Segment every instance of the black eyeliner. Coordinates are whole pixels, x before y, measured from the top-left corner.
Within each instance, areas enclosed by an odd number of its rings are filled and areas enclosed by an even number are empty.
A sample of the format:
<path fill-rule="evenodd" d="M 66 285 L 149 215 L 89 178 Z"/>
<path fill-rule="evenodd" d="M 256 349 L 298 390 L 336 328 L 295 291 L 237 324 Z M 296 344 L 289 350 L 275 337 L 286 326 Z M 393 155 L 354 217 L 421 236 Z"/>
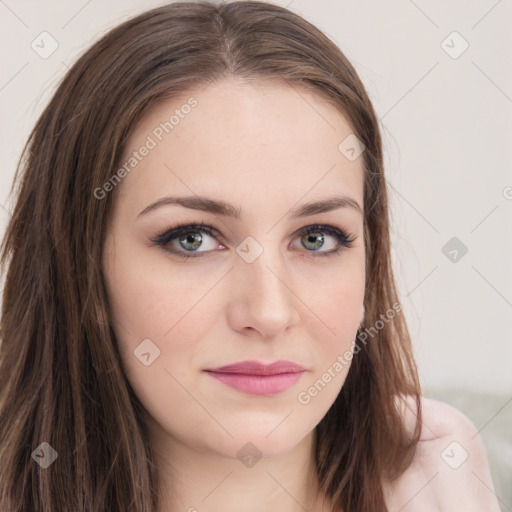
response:
<path fill-rule="evenodd" d="M 214 239 L 220 236 L 217 230 L 211 226 L 203 223 L 182 223 L 172 227 L 168 227 L 150 239 L 154 244 L 160 246 L 167 252 L 184 258 L 193 257 L 202 257 L 202 252 L 194 251 L 188 251 L 172 250 L 166 247 L 171 241 L 183 234 L 191 232 L 202 232 L 206 233 Z M 342 249 L 351 248 L 355 239 L 354 235 L 345 233 L 344 231 L 329 225 L 313 224 L 298 232 L 298 236 L 301 236 L 318 232 L 325 233 L 336 238 L 339 244 L 337 248 L 330 251 L 306 251 L 306 253 L 310 253 L 317 257 L 328 256 L 339 253 Z M 208 253 L 212 251 L 202 251 Z"/>

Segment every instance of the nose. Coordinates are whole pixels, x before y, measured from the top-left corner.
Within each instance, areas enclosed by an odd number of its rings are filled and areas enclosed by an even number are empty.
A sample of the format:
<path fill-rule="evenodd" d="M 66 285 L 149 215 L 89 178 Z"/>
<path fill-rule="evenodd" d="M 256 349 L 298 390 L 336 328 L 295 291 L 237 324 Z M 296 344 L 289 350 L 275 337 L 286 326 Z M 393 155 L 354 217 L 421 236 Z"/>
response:
<path fill-rule="evenodd" d="M 298 292 L 294 286 L 283 260 L 277 252 L 270 253 L 266 248 L 260 256 L 250 263 L 240 257 L 236 259 L 230 278 L 232 281 L 230 285 L 232 290 L 228 312 L 228 321 L 233 329 L 246 334 L 257 332 L 261 337 L 273 338 L 296 326 L 300 320 L 298 306 L 301 302 Z"/>

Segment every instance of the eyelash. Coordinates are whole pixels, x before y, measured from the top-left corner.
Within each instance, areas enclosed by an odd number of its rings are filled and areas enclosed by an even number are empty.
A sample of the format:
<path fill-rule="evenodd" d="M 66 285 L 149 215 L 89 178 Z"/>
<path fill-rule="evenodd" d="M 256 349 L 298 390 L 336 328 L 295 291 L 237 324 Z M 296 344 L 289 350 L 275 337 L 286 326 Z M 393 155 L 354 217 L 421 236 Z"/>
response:
<path fill-rule="evenodd" d="M 214 238 L 219 238 L 217 230 L 211 226 L 203 223 L 182 223 L 173 227 L 169 227 L 164 230 L 150 239 L 154 244 L 162 247 L 165 251 L 176 255 L 183 258 L 194 257 L 202 257 L 203 254 L 212 252 L 210 251 L 195 252 L 191 251 L 185 252 L 172 249 L 166 247 L 169 243 L 183 234 L 200 232 L 205 233 Z M 312 253 L 317 257 L 333 256 L 346 248 L 351 248 L 355 238 L 352 234 L 346 234 L 338 228 L 328 225 L 313 224 L 300 231 L 298 236 L 306 235 L 310 233 L 322 232 L 334 237 L 338 241 L 339 245 L 337 248 L 327 252 L 313 251 L 306 251 Z"/>

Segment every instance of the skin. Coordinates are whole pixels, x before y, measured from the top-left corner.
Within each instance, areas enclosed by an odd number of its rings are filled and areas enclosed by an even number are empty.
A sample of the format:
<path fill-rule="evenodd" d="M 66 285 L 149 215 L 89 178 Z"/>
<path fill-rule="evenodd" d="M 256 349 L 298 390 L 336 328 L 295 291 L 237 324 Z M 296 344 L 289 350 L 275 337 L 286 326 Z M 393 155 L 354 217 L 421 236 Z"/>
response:
<path fill-rule="evenodd" d="M 462 509 L 466 512 L 501 512 L 491 476 L 489 464 L 482 439 L 477 428 L 464 414 L 447 404 L 432 399 L 422 398 L 422 409 L 423 417 L 421 437 L 411 466 L 394 483 L 384 482 L 384 492 L 388 512 L 448 512 Z M 416 416 L 416 407 L 412 400 L 408 397 L 400 403 L 407 432 L 412 433 Z"/>
<path fill-rule="evenodd" d="M 282 84 L 249 84 L 230 78 L 160 103 L 134 128 L 126 148 L 126 158 L 143 145 L 155 129 L 193 96 L 199 104 L 172 129 L 117 186 L 113 214 L 106 241 L 103 266 L 114 326 L 125 374 L 146 411 L 150 441 L 156 453 L 163 491 L 160 511 L 315 512 L 332 511 L 330 504 L 312 500 L 318 486 L 314 465 L 315 428 L 337 397 L 350 367 L 350 360 L 308 404 L 299 403 L 298 393 L 309 389 L 336 361 L 339 355 L 351 349 L 364 312 L 365 260 L 362 213 L 352 208 L 341 208 L 298 219 L 288 218 L 291 208 L 335 195 L 349 196 L 363 208 L 363 157 L 350 161 L 337 148 L 353 130 L 338 110 L 310 93 Z M 297 384 L 273 396 L 252 395 L 230 388 L 202 370 L 249 359 L 267 363 L 281 359 L 297 362 L 306 369 Z M 154 243 L 151 239 L 179 223 L 203 223 L 213 226 L 219 233 L 195 232 L 202 240 L 199 257 L 180 258 Z M 242 212 L 240 220 L 170 204 L 139 214 L 158 199 L 168 196 L 206 196 L 231 203 Z M 315 252 L 300 233 L 314 223 L 330 225 L 353 237 L 352 246 L 332 255 L 321 256 L 338 246 L 336 239 L 324 231 L 324 245 Z M 133 353 L 145 338 L 161 352 L 147 367 Z M 249 468 L 236 455 L 250 441 L 262 458 Z M 394 506 L 407 496 L 406 489 L 388 487 L 388 503 Z M 253 256 L 257 246 L 264 251 L 250 263 L 236 251 L 243 247 Z M 176 250 L 189 255 L 194 244 L 180 245 L 177 237 L 170 245 Z M 423 463 L 407 474 L 417 483 L 423 470 Z M 245 246 L 242 242 L 250 235 L 257 245 Z"/>

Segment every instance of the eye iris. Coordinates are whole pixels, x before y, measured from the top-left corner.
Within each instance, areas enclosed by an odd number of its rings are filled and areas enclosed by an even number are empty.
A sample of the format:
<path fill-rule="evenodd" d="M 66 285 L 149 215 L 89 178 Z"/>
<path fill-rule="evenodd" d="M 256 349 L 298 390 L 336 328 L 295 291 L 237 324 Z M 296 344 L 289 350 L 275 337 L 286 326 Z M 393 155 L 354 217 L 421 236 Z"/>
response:
<path fill-rule="evenodd" d="M 319 232 L 315 232 L 313 233 L 309 233 L 305 235 L 306 240 L 306 244 L 309 243 L 313 243 L 314 245 L 315 239 L 321 243 L 319 245 L 317 242 L 316 247 L 308 247 L 305 245 L 306 247 L 311 249 L 316 250 L 321 248 L 324 242 L 324 236 Z"/>
<path fill-rule="evenodd" d="M 199 248 L 202 242 L 202 238 L 200 235 L 196 234 L 187 233 L 179 237 L 179 241 L 183 248 L 189 250 L 195 250 Z M 195 241 L 195 246 L 191 247 L 185 247 L 182 242 L 184 241 L 185 243 L 189 243 L 194 244 Z"/>

